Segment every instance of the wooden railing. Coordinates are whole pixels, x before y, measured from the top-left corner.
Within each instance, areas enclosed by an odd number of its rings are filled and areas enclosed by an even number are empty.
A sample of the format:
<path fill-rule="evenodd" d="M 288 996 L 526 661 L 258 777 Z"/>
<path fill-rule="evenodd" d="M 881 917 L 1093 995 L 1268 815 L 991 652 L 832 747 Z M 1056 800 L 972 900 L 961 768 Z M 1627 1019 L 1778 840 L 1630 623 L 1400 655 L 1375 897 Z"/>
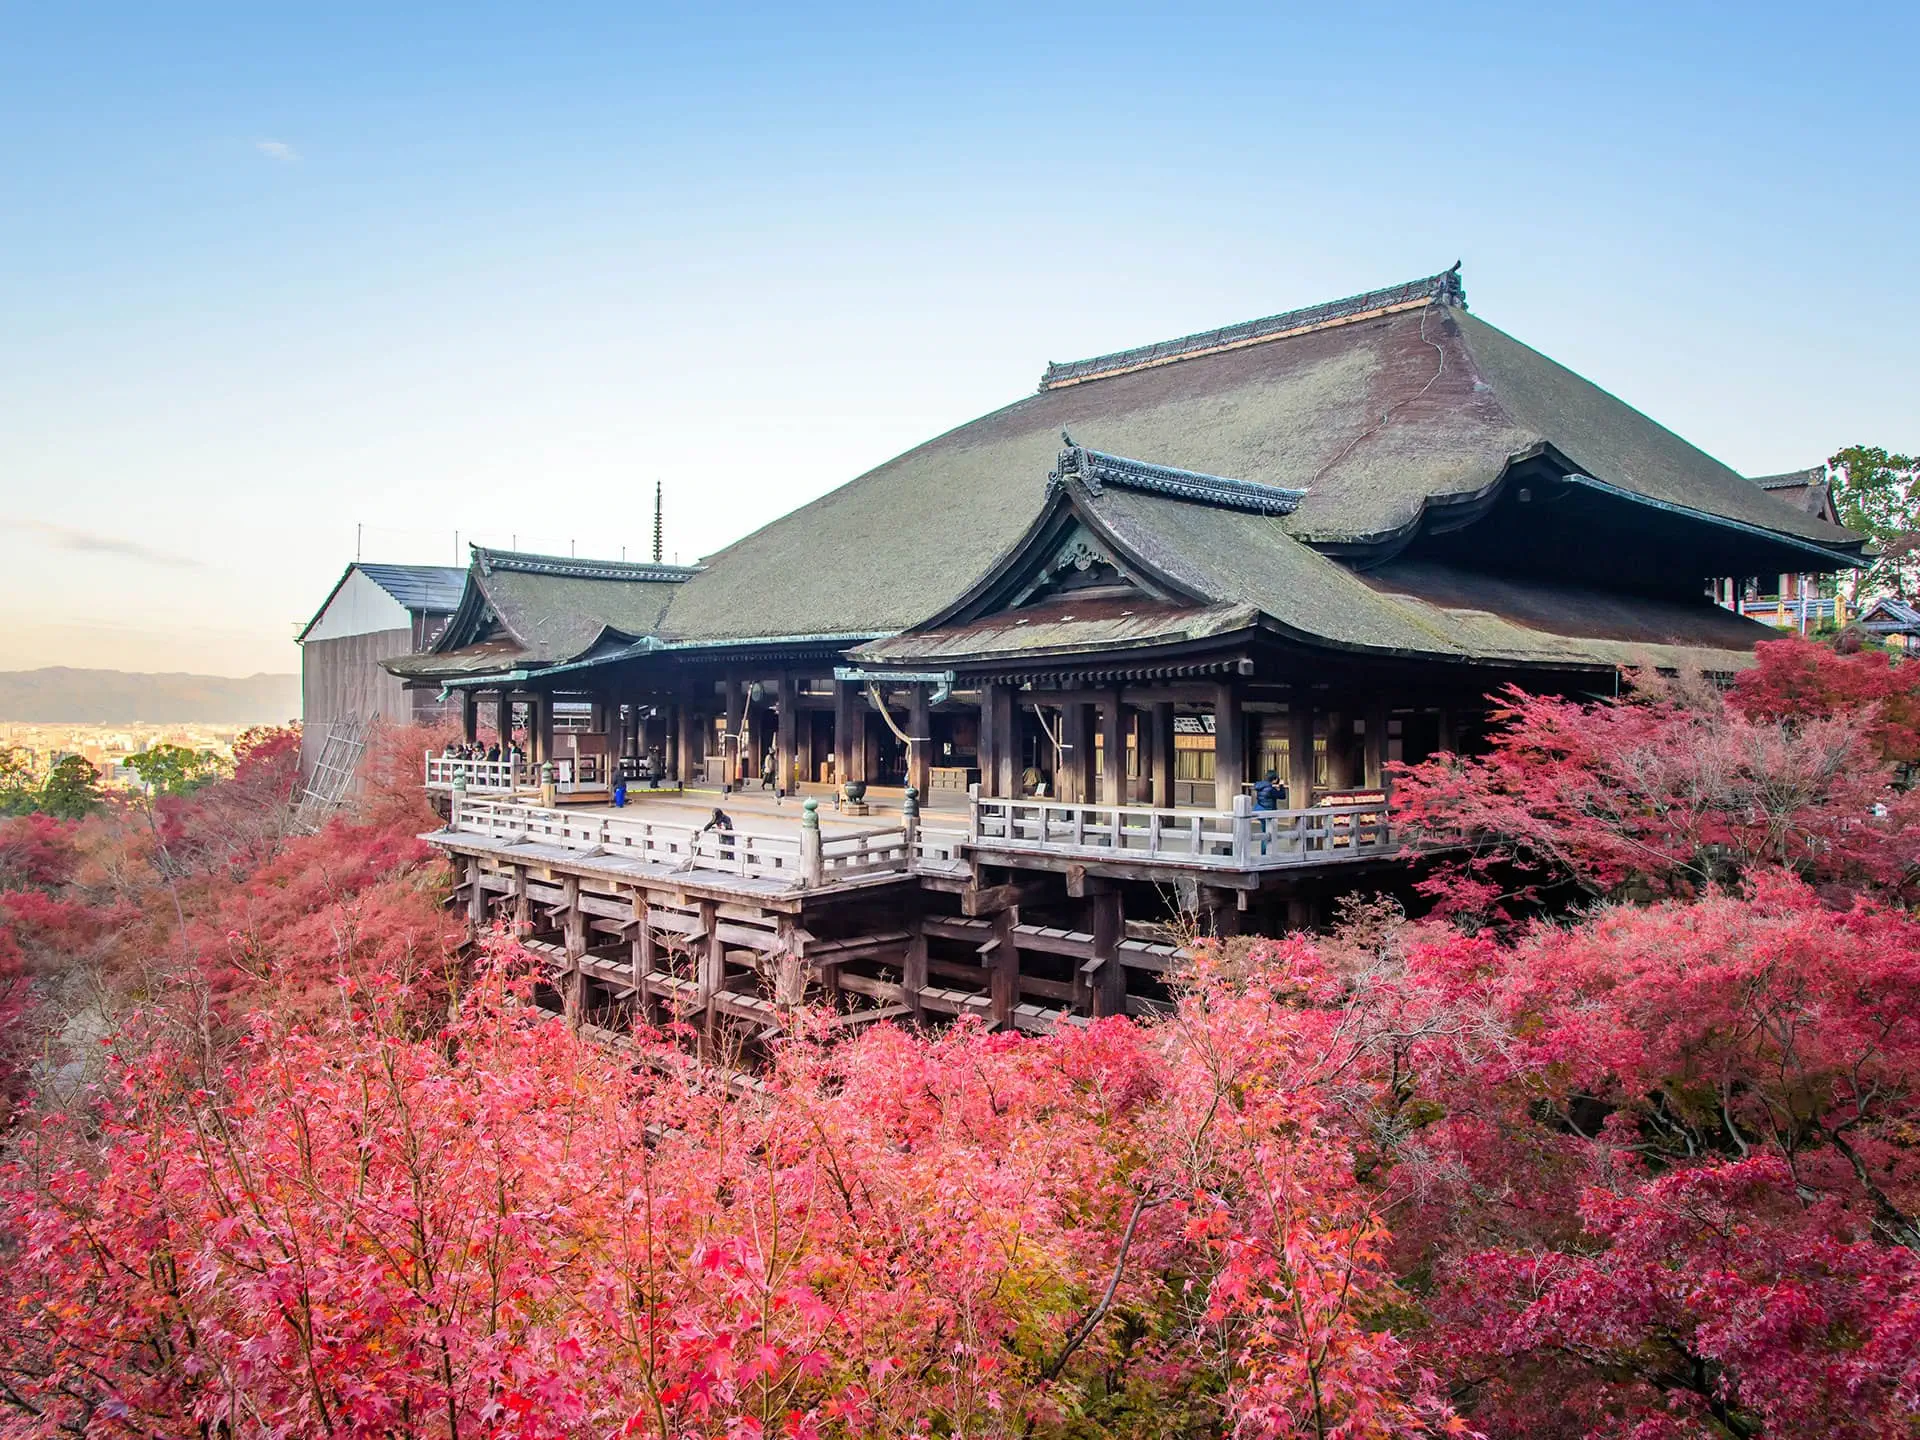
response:
<path fill-rule="evenodd" d="M 703 828 L 604 813 L 560 810 L 501 800 L 468 799 L 448 823 L 449 831 L 555 846 L 590 856 L 620 857 L 700 873 L 779 881 L 800 889 L 891 873 L 907 873 L 913 852 L 904 826 L 896 825 L 826 834 L 803 827 L 781 834 Z"/>
<path fill-rule="evenodd" d="M 1338 862 L 1390 854 L 1396 849 L 1384 797 L 1298 810 L 1254 811 L 1244 796 L 1233 811 L 1165 810 L 1126 806 L 1072 804 L 1040 799 L 1004 799 L 974 798 L 968 845 L 977 851 L 1161 864 L 1212 869 L 1249 870 Z"/>
<path fill-rule="evenodd" d="M 467 791 L 472 794 L 506 794 L 531 787 L 532 781 L 529 768 L 523 760 L 490 760 L 463 758 L 438 754 L 428 751 L 425 755 L 425 784 L 428 789 L 451 790 L 456 776 L 464 776 Z"/>

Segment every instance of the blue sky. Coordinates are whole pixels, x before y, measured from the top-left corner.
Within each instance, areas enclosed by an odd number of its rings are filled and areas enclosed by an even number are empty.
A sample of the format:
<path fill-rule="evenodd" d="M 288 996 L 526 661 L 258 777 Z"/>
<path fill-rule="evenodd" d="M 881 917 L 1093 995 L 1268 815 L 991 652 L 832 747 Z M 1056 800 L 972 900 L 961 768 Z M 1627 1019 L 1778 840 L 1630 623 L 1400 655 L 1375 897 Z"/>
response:
<path fill-rule="evenodd" d="M 1914 5 L 1013 8 L 469 6 L 14 6 L 0 19 L 0 669 L 57 663 L 238 673 L 298 667 L 291 636 L 352 556 L 359 523 L 368 559 L 451 561 L 461 537 L 611 555 L 647 544 L 654 480 L 668 488 L 668 549 L 689 561 L 930 435 L 1029 392 L 1044 364 L 1242 319 L 1432 272 L 1462 257 L 1472 308 L 1750 474 L 1804 466 L 1851 442 L 1920 448 L 1920 117 L 1906 83 L 1920 28 Z"/>

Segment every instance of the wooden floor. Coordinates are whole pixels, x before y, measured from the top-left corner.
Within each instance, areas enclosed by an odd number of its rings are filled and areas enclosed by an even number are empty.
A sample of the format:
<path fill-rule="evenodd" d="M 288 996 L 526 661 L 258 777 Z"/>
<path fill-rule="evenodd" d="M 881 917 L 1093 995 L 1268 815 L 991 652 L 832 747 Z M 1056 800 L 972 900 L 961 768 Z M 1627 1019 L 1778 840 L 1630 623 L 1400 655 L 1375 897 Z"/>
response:
<path fill-rule="evenodd" d="M 609 816 L 669 824 L 705 825 L 716 808 L 722 810 L 741 830 L 774 834 L 787 827 L 800 829 L 806 799 L 814 799 L 823 834 L 852 832 L 901 820 L 902 798 L 898 792 L 878 792 L 864 817 L 835 805 L 825 786 L 818 793 L 782 798 L 754 787 L 723 794 L 719 789 L 689 787 L 682 791 L 630 788 L 624 808 L 603 804 L 566 805 L 569 813 Z M 922 828 L 960 835 L 966 834 L 968 817 L 963 794 L 957 808 L 921 808 Z"/>

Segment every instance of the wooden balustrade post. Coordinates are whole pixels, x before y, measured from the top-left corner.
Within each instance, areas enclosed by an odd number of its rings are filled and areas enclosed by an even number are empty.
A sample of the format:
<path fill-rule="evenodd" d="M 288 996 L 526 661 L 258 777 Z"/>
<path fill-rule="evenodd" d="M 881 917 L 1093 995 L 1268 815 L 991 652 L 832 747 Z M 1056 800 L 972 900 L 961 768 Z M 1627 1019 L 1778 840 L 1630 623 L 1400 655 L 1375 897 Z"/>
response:
<path fill-rule="evenodd" d="M 1253 821 L 1252 798 L 1244 793 L 1238 793 L 1232 799 L 1232 852 L 1236 865 L 1243 868 L 1251 864 L 1253 857 Z"/>
<path fill-rule="evenodd" d="M 800 840 L 800 882 L 803 888 L 817 888 L 824 883 L 824 859 L 817 800 L 810 798 L 804 801 Z"/>

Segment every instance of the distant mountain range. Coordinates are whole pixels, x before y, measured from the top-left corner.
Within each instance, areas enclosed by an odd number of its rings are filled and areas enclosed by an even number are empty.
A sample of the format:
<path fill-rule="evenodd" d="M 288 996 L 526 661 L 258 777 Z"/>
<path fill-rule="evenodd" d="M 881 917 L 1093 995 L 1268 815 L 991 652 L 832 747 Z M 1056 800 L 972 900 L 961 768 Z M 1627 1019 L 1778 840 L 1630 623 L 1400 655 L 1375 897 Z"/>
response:
<path fill-rule="evenodd" d="M 285 723 L 301 714 L 301 683 L 297 674 L 258 674 L 243 678 L 174 673 L 134 673 L 112 670 L 53 667 L 26 671 L 0 672 L 0 721 L 36 723 L 179 723 L 190 722 L 240 724 Z"/>

